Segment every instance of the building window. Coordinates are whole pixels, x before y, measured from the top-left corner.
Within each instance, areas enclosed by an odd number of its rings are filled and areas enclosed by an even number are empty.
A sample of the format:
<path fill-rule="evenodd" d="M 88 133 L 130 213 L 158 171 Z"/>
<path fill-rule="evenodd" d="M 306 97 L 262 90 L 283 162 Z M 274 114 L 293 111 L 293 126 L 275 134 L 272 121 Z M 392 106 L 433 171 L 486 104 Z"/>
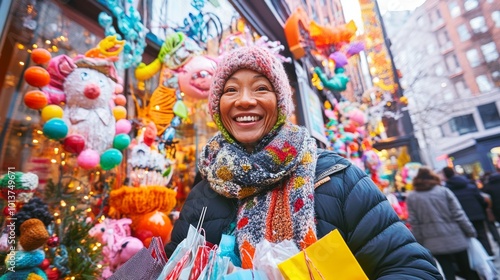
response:
<path fill-rule="evenodd" d="M 453 2 L 448 3 L 448 7 L 450 12 L 451 17 L 456 18 L 454 17 L 458 17 L 461 13 L 460 8 L 456 1 L 451 1 Z"/>
<path fill-rule="evenodd" d="M 467 40 L 471 38 L 471 36 L 466 25 L 465 24 L 461 24 L 463 25 L 458 26 L 457 31 L 459 35 L 460 39 L 462 42 Z"/>
<path fill-rule="evenodd" d="M 458 132 L 459 135 L 462 135 L 478 131 L 472 114 L 467 114 L 469 115 L 458 116 L 460 117 L 454 117 L 454 118 L 450 120 L 450 127 L 452 132 Z"/>
<path fill-rule="evenodd" d="M 493 89 L 493 85 L 492 84 L 486 75 L 480 75 L 476 77 L 476 82 L 479 88 L 480 92 L 485 92 L 489 91 Z"/>
<path fill-rule="evenodd" d="M 493 12 L 492 13 L 492 18 L 495 23 L 495 27 L 500 27 L 500 11 L 495 11 Z"/>
<path fill-rule="evenodd" d="M 478 1 L 476 0 L 466 0 L 464 3 L 464 7 L 465 11 L 469 11 L 477 7 L 478 7 Z"/>
<path fill-rule="evenodd" d="M 479 54 L 479 52 L 475 49 L 471 49 L 466 52 L 466 56 L 468 60 L 471 67 L 475 67 L 480 65 L 481 64 L 481 60 Z"/>
<path fill-rule="evenodd" d="M 461 71 L 462 71 L 462 69 L 458 61 L 457 55 L 453 54 L 446 57 L 446 61 L 448 68 L 450 71 L 450 73 L 457 73 Z"/>
<path fill-rule="evenodd" d="M 474 33 L 483 33 L 487 31 L 488 29 L 488 27 L 486 25 L 485 19 L 483 16 L 479 16 L 470 20 L 470 25 Z"/>
<path fill-rule="evenodd" d="M 469 97 L 471 92 L 470 93 L 470 89 L 468 88 L 463 80 L 461 80 L 455 83 L 455 88 L 460 97 L 465 98 L 465 97 Z"/>
<path fill-rule="evenodd" d="M 448 32 L 445 30 L 444 30 L 438 33 L 438 41 L 441 48 L 441 51 L 447 50 L 453 47 L 452 43 L 453 44 L 449 37 Z"/>
<path fill-rule="evenodd" d="M 499 58 L 499 54 L 497 50 L 495 42 L 490 42 L 481 46 L 481 50 L 485 59 L 486 62 L 490 62 L 495 61 Z"/>
<path fill-rule="evenodd" d="M 481 118 L 485 129 L 487 129 L 495 127 L 500 126 L 500 117 L 498 109 L 496 105 L 496 103 L 491 103 L 483 105 L 477 107 Z"/>

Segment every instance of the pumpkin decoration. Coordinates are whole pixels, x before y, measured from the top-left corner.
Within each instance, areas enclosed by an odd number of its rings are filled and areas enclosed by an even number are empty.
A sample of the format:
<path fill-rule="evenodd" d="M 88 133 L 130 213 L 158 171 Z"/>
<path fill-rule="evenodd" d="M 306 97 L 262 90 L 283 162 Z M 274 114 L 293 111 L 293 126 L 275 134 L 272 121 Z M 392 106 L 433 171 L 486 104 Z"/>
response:
<path fill-rule="evenodd" d="M 45 94 L 41 91 L 37 90 L 33 90 L 26 93 L 24 97 L 24 102 L 26 106 L 32 109 L 38 110 L 43 108 L 48 104 L 48 100 Z"/>
<path fill-rule="evenodd" d="M 30 85 L 34 87 L 43 87 L 49 84 L 50 80 L 50 75 L 46 69 L 42 67 L 38 66 L 31 66 L 25 71 L 24 76 L 25 81 Z"/>

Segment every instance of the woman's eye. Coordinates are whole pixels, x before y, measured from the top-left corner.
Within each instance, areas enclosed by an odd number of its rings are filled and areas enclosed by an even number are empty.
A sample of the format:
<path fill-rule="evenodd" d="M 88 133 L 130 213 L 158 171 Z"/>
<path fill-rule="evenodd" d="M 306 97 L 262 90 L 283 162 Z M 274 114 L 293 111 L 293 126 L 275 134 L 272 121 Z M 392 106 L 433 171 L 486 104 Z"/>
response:
<path fill-rule="evenodd" d="M 224 93 L 235 92 L 236 92 L 236 89 L 231 87 L 227 88 L 224 90 Z"/>
<path fill-rule="evenodd" d="M 257 91 L 269 91 L 269 88 L 266 86 L 259 86 L 257 89 Z"/>

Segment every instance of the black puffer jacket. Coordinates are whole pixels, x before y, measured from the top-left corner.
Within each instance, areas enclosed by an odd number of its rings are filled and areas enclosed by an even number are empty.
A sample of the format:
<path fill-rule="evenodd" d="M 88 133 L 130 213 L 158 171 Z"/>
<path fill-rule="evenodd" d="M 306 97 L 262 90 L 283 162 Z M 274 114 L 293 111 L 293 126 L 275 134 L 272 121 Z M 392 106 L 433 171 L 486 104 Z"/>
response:
<path fill-rule="evenodd" d="M 485 210 L 487 207 L 487 203 L 481 195 L 478 188 L 474 185 L 466 178 L 463 176 L 458 175 L 454 175 L 446 181 L 445 186 L 449 188 L 455 195 L 459 201 L 464 211 L 468 217 L 470 221 L 481 221 L 486 220 L 486 214 Z"/>
<path fill-rule="evenodd" d="M 495 173 L 490 176 L 486 185 L 484 186 L 483 191 L 491 196 L 492 202 L 493 212 L 495 217 L 497 221 L 500 221 L 500 173 Z"/>
<path fill-rule="evenodd" d="M 319 157 L 316 169 L 316 181 L 318 186 L 315 192 L 315 207 L 318 237 L 322 237 L 334 229 L 338 229 L 366 274 L 371 279 L 442 279 L 435 266 L 433 259 L 428 250 L 418 244 L 408 229 L 403 225 L 385 197 L 364 172 L 345 159 L 329 151 L 319 150 Z M 171 255 L 177 245 L 186 237 L 189 224 L 196 226 L 203 206 L 208 206 L 203 225 L 206 235 L 207 241 L 218 244 L 222 234 L 236 217 L 237 201 L 220 196 L 209 188 L 208 182 L 202 181 L 194 187 L 187 199 L 172 232 L 171 241 L 166 247 L 167 255 Z"/>

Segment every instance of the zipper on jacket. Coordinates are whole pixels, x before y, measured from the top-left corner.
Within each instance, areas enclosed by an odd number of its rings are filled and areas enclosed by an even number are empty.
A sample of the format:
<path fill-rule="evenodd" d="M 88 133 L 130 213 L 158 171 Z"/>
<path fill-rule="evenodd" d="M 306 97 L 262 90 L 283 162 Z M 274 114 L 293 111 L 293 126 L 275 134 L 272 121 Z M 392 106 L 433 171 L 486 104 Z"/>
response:
<path fill-rule="evenodd" d="M 315 183 L 333 174 L 343 170 L 343 169 L 347 168 L 347 165 L 341 164 L 336 164 L 321 173 L 318 177 L 315 178 Z"/>

